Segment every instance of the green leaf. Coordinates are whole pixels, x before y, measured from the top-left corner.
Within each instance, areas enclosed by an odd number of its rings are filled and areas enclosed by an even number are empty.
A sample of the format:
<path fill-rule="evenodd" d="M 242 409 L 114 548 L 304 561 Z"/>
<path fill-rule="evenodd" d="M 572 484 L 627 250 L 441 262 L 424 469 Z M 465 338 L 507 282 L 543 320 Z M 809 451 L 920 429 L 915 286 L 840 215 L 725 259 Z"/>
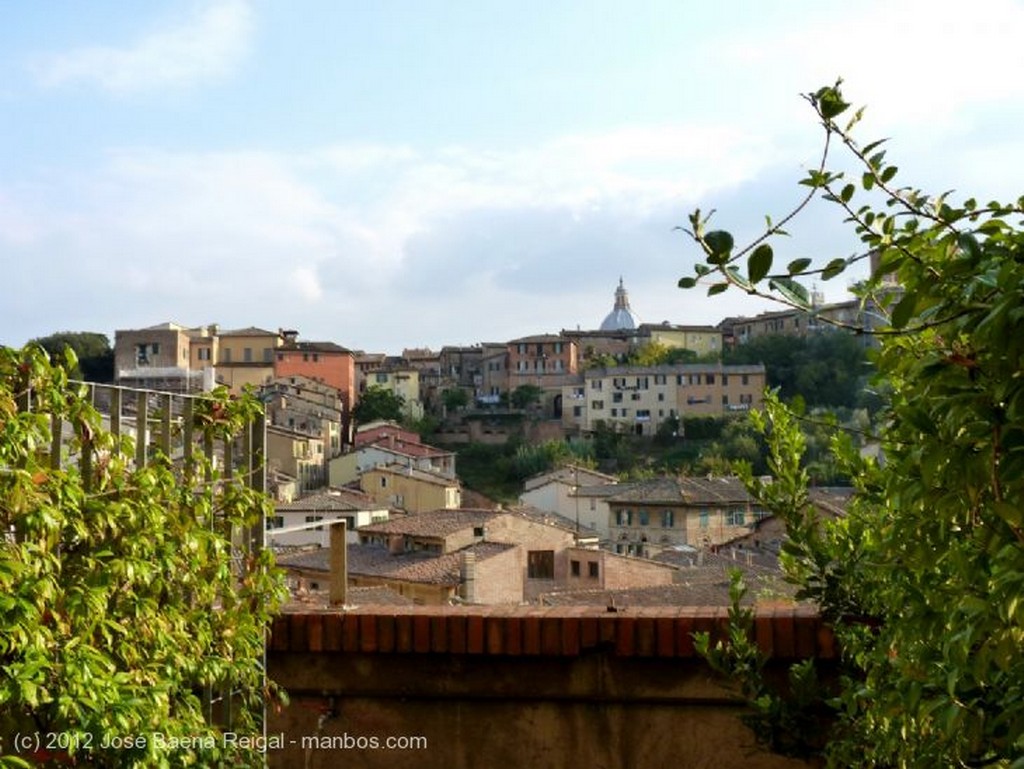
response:
<path fill-rule="evenodd" d="M 762 243 L 755 248 L 748 259 L 748 278 L 750 282 L 755 284 L 760 281 L 767 275 L 771 268 L 773 260 L 773 251 L 770 245 L 766 243 Z"/>
<path fill-rule="evenodd" d="M 855 185 L 851 183 L 845 185 L 840 194 L 840 198 L 844 203 L 848 203 L 852 198 L 855 192 Z"/>
<path fill-rule="evenodd" d="M 812 263 L 812 259 L 808 258 L 800 258 L 792 261 L 788 264 L 787 269 L 788 273 L 791 275 L 804 272 Z"/>
<path fill-rule="evenodd" d="M 890 181 L 896 174 L 899 169 L 895 166 L 888 166 L 881 172 L 880 177 L 881 182 L 886 183 Z"/>
<path fill-rule="evenodd" d="M 682 277 L 678 282 L 678 287 L 684 289 L 689 289 L 695 287 L 697 283 L 697 279 L 693 277 Z"/>
<path fill-rule="evenodd" d="M 769 284 L 770 288 L 777 291 L 787 300 L 791 303 L 798 306 L 809 308 L 809 296 L 806 288 L 790 278 L 781 277 L 772 279 Z"/>
<path fill-rule="evenodd" d="M 823 280 L 830 280 L 843 272 L 846 268 L 847 264 L 847 260 L 842 258 L 835 258 L 828 263 L 822 271 L 821 276 Z"/>
<path fill-rule="evenodd" d="M 862 177 L 862 185 L 865 190 L 870 190 L 873 188 L 875 180 L 874 175 L 870 172 L 865 172 Z"/>
<path fill-rule="evenodd" d="M 728 231 L 716 230 L 706 234 L 704 241 L 713 256 L 719 256 L 728 255 L 733 248 L 734 244 L 733 236 Z"/>
<path fill-rule="evenodd" d="M 710 286 L 707 293 L 708 296 L 713 296 L 721 293 L 727 290 L 730 284 L 727 282 L 720 282 Z"/>
<path fill-rule="evenodd" d="M 981 248 L 979 242 L 972 233 L 962 233 L 958 238 L 958 244 L 961 249 L 969 255 L 972 259 L 976 260 L 980 258 L 981 254 Z"/>
<path fill-rule="evenodd" d="M 838 87 L 827 87 L 818 91 L 816 95 L 817 103 L 822 116 L 827 119 L 832 119 L 842 113 L 850 106 L 848 102 L 844 101 Z"/>
<path fill-rule="evenodd" d="M 900 329 L 904 328 L 912 317 L 917 304 L 918 297 L 916 293 L 908 292 L 897 304 L 894 308 L 891 315 L 891 324 L 893 328 Z"/>

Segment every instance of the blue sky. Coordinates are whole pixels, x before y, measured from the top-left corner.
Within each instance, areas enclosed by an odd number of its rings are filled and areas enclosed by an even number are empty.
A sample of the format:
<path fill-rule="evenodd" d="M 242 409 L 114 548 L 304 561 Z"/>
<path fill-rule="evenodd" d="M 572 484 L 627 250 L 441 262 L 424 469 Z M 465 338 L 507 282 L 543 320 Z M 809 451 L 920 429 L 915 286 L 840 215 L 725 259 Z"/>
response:
<path fill-rule="evenodd" d="M 727 314 L 754 314 L 765 307 L 741 295 L 705 296 L 675 288 L 698 254 L 674 227 L 695 207 L 717 208 L 716 221 L 740 235 L 754 233 L 764 214 L 782 215 L 801 194 L 796 180 L 816 158 L 821 136 L 800 94 L 844 76 L 848 97 L 869 107 L 859 134 L 865 141 L 887 135 L 903 182 L 936 191 L 954 188 L 983 199 L 1015 197 L 1024 191 L 1024 77 L 1024 4 L 1016 1 L 944 2 L 569 2 L 347 2 L 343 0 L 0 3 L 0 345 L 62 330 L 112 331 L 164 322 L 297 328 L 305 339 L 330 340 L 354 349 L 399 353 L 403 347 L 469 344 L 600 324 L 621 275 L 637 314 L 646 322 L 714 323 Z M 784 258 L 847 256 L 857 245 L 827 206 L 813 206 L 777 248 Z M 822 286 L 831 300 L 845 298 L 846 278 Z"/>

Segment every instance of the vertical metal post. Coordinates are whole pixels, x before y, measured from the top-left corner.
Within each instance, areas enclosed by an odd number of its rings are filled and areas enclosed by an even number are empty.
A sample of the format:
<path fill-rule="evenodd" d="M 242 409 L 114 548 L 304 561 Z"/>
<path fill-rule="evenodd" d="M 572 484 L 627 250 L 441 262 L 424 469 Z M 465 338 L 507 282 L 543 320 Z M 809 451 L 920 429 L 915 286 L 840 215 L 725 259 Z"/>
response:
<path fill-rule="evenodd" d="M 138 470 L 146 466 L 148 455 L 147 449 L 148 439 L 148 392 L 139 390 L 136 394 L 136 465 Z"/>
<path fill-rule="evenodd" d="M 114 440 L 113 450 L 115 454 L 120 454 L 120 442 L 122 431 L 121 417 L 122 415 L 122 390 L 119 386 L 111 388 L 110 413 L 110 430 Z"/>
<path fill-rule="evenodd" d="M 173 396 L 171 393 L 164 393 L 161 397 L 162 404 L 161 423 L 160 449 L 169 460 L 172 456 L 171 451 L 172 438 L 171 434 L 172 418 Z"/>

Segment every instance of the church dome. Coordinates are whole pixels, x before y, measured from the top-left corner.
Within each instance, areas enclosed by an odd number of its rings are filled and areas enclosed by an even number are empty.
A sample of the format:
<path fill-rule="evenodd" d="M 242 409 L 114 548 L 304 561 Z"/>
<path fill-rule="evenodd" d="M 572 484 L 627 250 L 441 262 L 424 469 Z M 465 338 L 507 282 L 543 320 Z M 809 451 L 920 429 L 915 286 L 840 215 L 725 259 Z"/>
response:
<path fill-rule="evenodd" d="M 612 310 L 601 323 L 600 331 L 630 330 L 637 328 L 639 321 L 630 308 L 628 294 L 624 286 L 621 276 L 615 295 L 615 302 Z"/>

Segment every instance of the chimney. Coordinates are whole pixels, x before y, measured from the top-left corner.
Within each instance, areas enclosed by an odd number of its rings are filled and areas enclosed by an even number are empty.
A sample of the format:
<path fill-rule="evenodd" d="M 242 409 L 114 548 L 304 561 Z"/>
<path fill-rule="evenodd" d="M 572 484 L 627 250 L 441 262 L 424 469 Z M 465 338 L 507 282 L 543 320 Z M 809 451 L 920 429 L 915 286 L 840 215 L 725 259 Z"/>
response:
<path fill-rule="evenodd" d="M 330 522 L 330 575 L 329 596 L 330 604 L 334 606 L 346 605 L 347 599 L 347 522 L 344 518 Z"/>
<path fill-rule="evenodd" d="M 467 603 L 471 604 L 476 602 L 476 557 L 474 552 L 465 551 L 461 554 L 460 561 L 460 588 L 461 598 Z"/>
<path fill-rule="evenodd" d="M 401 534 L 391 534 L 388 539 L 388 549 L 390 554 L 395 555 L 402 554 L 405 550 L 405 545 L 404 536 Z"/>

